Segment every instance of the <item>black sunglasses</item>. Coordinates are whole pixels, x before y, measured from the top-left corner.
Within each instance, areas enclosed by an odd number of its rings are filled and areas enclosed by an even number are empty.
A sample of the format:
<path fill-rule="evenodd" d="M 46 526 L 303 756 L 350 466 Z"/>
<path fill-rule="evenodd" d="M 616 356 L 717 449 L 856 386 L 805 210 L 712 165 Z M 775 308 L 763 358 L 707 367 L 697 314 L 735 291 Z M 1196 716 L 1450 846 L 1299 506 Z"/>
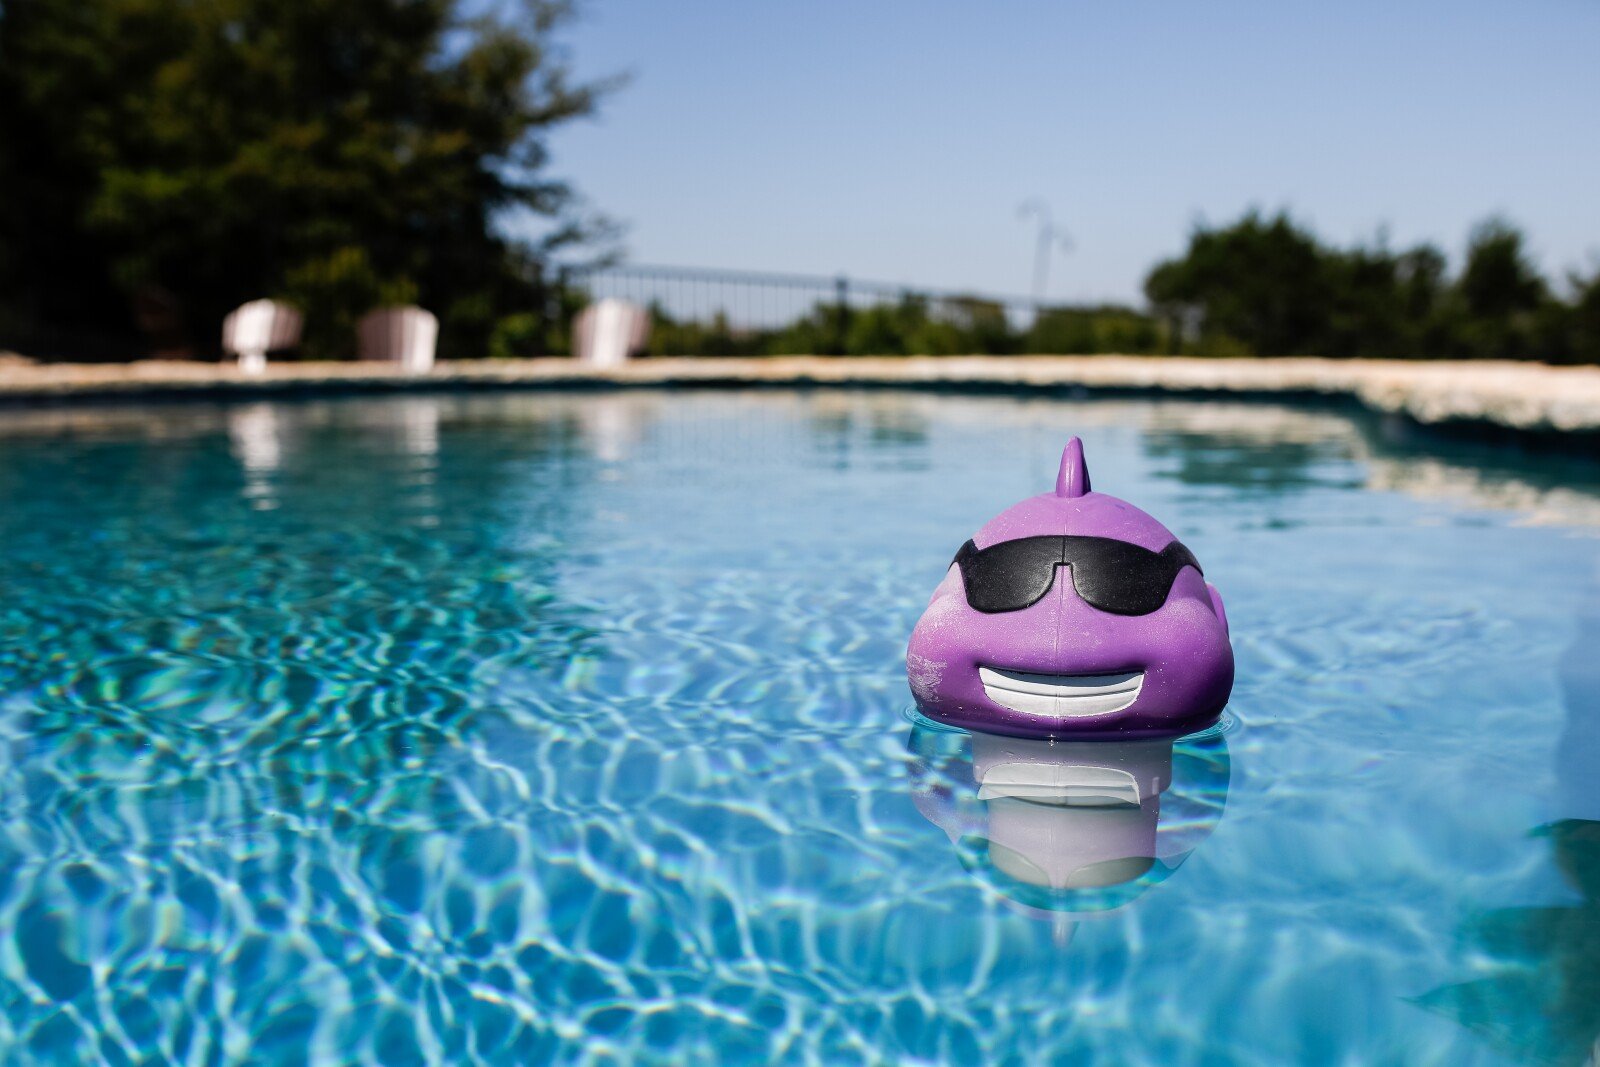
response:
<path fill-rule="evenodd" d="M 999 613 L 1020 610 L 1039 602 L 1054 584 L 1056 567 L 1069 566 L 1077 595 L 1096 609 L 1119 615 L 1142 615 L 1156 611 L 1164 604 L 1179 571 L 1187 565 L 1201 571 L 1198 561 L 1187 548 L 1175 540 L 1159 552 L 1110 538 L 1070 535 L 1028 537 L 1001 542 L 980 551 L 970 539 L 960 548 L 953 561 L 960 570 L 969 606 L 983 613 Z"/>

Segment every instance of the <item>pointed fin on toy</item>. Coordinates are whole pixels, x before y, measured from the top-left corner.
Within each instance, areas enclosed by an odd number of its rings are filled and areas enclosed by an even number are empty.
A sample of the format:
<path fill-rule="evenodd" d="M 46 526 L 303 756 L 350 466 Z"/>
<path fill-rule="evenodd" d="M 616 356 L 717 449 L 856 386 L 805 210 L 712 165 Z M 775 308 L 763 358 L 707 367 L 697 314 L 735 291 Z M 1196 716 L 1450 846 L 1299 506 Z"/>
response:
<path fill-rule="evenodd" d="M 1090 480 L 1085 461 L 1081 439 L 1075 436 L 1069 440 L 1063 454 L 1055 490 L 1057 496 L 1069 498 L 1079 498 L 1091 491 Z"/>

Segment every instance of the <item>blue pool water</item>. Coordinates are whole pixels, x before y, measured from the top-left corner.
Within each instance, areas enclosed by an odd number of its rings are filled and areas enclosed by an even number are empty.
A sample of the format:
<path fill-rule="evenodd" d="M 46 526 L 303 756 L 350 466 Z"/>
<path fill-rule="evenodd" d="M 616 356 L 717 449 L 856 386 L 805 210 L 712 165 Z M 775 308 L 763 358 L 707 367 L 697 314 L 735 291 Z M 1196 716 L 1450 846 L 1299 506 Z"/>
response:
<path fill-rule="evenodd" d="M 400 398 L 0 412 L 0 1061 L 9 1064 L 436 1063 L 1583 1064 L 1600 1036 L 1600 484 L 1593 465 L 1414 440 L 1363 417 L 1266 405 L 816 393 Z M 1047 487 L 1068 434 L 1084 436 L 1096 486 L 1133 500 L 1171 524 L 1227 598 L 1239 668 L 1226 728 L 1176 746 L 1152 855 L 1130 864 L 1111 855 L 1117 811 L 1059 806 L 980 787 L 973 739 L 912 722 L 902 660 L 907 633 L 958 544 L 1002 506 Z M 1089 858 L 1095 885 L 1052 884 Z"/>

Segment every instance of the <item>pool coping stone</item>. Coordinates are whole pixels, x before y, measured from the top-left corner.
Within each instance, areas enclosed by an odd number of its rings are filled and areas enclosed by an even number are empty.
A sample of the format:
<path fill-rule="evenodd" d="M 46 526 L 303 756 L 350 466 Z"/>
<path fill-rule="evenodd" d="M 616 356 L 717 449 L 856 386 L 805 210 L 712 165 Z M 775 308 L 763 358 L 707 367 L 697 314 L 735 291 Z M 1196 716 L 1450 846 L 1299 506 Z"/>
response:
<path fill-rule="evenodd" d="M 1352 399 L 1375 412 L 1403 416 L 1425 426 L 1483 428 L 1519 436 L 1600 437 L 1600 367 L 1562 367 L 1511 361 L 1443 361 L 1339 360 L 1310 357 L 1246 358 L 1101 356 L 652 358 L 601 368 L 564 358 L 443 361 L 426 373 L 409 373 L 387 363 L 329 362 L 275 362 L 263 374 L 247 375 L 230 363 L 162 360 L 102 364 L 40 363 L 0 355 L 0 401 L 32 403 L 100 399 L 165 397 L 276 396 L 304 393 L 411 391 L 469 389 L 843 387 L 875 387 L 1080 395 L 1128 393 L 1269 398 L 1319 397 Z"/>

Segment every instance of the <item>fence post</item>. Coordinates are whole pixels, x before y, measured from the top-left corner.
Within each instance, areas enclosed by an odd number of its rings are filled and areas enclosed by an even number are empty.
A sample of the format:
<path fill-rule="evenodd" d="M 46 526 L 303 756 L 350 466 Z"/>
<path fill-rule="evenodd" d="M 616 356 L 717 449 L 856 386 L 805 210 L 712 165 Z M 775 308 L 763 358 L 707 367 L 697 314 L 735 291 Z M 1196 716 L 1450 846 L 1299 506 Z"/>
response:
<path fill-rule="evenodd" d="M 837 309 L 837 337 L 835 343 L 836 355 L 847 355 L 847 345 L 849 318 L 848 297 L 849 282 L 846 276 L 842 274 L 836 277 L 835 286 Z"/>
<path fill-rule="evenodd" d="M 548 354 L 549 307 L 550 301 L 547 264 L 543 259 L 533 261 L 531 268 L 532 278 L 532 294 L 533 314 L 536 320 L 532 334 L 530 355 L 536 358 L 542 357 Z"/>
<path fill-rule="evenodd" d="M 573 280 L 571 268 L 564 264 L 558 267 L 554 286 L 549 295 L 546 306 L 547 333 L 553 329 L 560 343 L 554 346 L 546 344 L 547 349 L 561 348 L 566 350 L 558 354 L 575 356 L 570 327 L 566 314 Z"/>

